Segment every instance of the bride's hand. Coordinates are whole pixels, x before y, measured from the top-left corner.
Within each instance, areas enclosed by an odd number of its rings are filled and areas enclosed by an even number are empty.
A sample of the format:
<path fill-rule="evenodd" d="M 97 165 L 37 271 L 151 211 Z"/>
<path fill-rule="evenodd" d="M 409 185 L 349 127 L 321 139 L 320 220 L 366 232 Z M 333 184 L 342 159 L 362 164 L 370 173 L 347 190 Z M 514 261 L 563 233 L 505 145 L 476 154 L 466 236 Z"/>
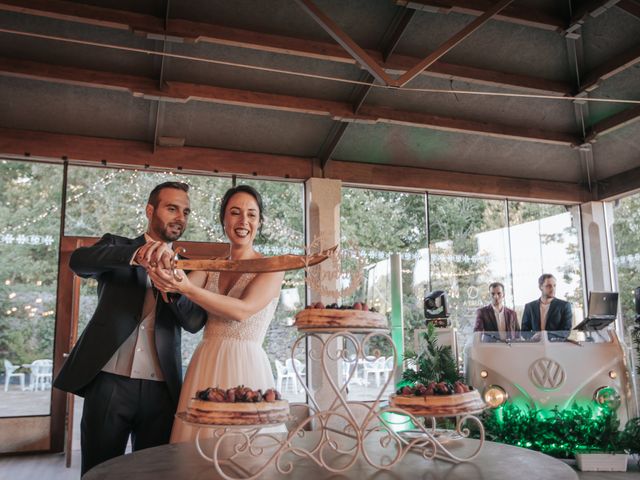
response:
<path fill-rule="evenodd" d="M 178 293 L 183 294 L 188 291 L 192 285 L 187 276 L 183 270 L 176 270 L 174 276 L 174 271 L 161 268 L 162 267 L 148 268 L 148 274 L 150 279 L 153 284 L 159 291 L 173 293 Z"/>

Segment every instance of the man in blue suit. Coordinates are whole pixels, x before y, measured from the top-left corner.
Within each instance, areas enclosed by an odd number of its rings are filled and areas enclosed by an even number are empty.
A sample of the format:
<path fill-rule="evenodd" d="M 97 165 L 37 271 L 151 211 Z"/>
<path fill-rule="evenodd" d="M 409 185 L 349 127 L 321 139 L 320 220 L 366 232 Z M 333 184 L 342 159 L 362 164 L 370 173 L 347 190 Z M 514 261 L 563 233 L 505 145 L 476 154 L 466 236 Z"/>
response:
<path fill-rule="evenodd" d="M 556 288 L 556 280 L 554 276 L 550 274 L 544 274 L 539 277 L 538 282 L 541 293 L 540 299 L 535 300 L 525 305 L 522 322 L 522 331 L 538 332 L 543 330 L 550 331 L 560 331 L 565 332 L 564 338 L 572 328 L 572 311 L 571 306 L 568 302 L 555 298 Z"/>

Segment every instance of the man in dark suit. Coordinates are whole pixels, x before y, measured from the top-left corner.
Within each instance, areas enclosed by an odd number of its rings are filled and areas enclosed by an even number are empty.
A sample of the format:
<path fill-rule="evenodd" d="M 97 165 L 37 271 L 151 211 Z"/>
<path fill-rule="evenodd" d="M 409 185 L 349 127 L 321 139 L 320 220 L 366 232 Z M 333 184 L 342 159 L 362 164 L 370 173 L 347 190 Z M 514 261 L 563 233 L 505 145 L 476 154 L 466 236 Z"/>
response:
<path fill-rule="evenodd" d="M 489 290 L 492 300 L 490 304 L 477 310 L 476 321 L 474 329 L 475 332 L 489 332 L 487 335 L 483 336 L 483 340 L 498 340 L 498 335 L 501 340 L 514 339 L 517 337 L 520 330 L 517 319 L 517 315 L 515 311 L 504 306 L 504 287 L 502 283 L 498 282 L 494 282 L 489 285 Z M 496 335 L 496 338 L 491 337 Z"/>
<path fill-rule="evenodd" d="M 54 383 L 54 387 L 85 397 L 81 425 L 82 475 L 97 464 L 124 453 L 130 434 L 133 451 L 168 443 L 182 382 L 181 355 L 181 327 L 191 332 L 199 331 L 207 319 L 204 311 L 184 297 L 173 298 L 171 303 L 163 302 L 148 280 L 146 268 L 160 262 L 167 265 L 172 254 L 170 243 L 179 238 L 185 230 L 190 210 L 187 183 L 166 182 L 155 187 L 151 193 L 146 208 L 148 227 L 145 234 L 135 239 L 106 234 L 94 246 L 78 248 L 71 256 L 70 267 L 78 276 L 97 279 L 98 304 L 93 316 L 65 362 Z"/>
<path fill-rule="evenodd" d="M 544 274 L 539 277 L 538 282 L 541 293 L 540 299 L 535 300 L 525 305 L 522 323 L 522 331 L 538 332 L 542 330 L 564 332 L 561 336 L 564 339 L 572 327 L 572 311 L 571 306 L 568 302 L 555 298 L 556 290 L 556 280 L 554 276 L 550 274 Z"/>

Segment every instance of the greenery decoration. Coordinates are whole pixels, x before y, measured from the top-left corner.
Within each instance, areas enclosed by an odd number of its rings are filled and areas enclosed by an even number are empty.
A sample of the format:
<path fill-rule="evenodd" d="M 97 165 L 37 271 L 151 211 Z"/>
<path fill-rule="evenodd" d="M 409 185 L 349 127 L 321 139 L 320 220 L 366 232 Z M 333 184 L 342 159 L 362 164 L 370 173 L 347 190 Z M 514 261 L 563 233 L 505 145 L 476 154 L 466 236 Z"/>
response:
<path fill-rule="evenodd" d="M 637 324 L 632 330 L 631 336 L 634 346 L 636 353 L 636 373 L 640 376 L 640 319 L 636 319 Z"/>
<path fill-rule="evenodd" d="M 539 451 L 558 458 L 573 458 L 575 453 L 587 453 L 602 452 L 606 453 L 621 452 L 636 453 L 640 452 L 640 418 L 630 419 L 623 431 L 619 431 L 619 420 L 615 412 L 606 408 L 598 409 L 575 405 L 570 408 L 561 410 L 556 407 L 549 411 L 534 409 L 524 410 L 512 404 L 508 404 L 503 407 L 487 411 L 483 415 L 483 422 L 487 436 L 490 440 Z"/>
<path fill-rule="evenodd" d="M 449 384 L 453 384 L 461 378 L 450 346 L 441 346 L 437 345 L 437 338 L 434 325 L 429 322 L 427 330 L 422 336 L 426 343 L 426 349 L 418 354 L 414 352 L 407 352 L 404 359 L 408 361 L 409 368 L 403 371 L 400 386 L 410 385 L 417 383 L 421 383 L 426 386 L 433 382 L 444 382 Z"/>
<path fill-rule="evenodd" d="M 624 430 L 620 434 L 620 444 L 625 451 L 632 454 L 640 454 L 640 417 L 635 417 L 628 421 Z"/>

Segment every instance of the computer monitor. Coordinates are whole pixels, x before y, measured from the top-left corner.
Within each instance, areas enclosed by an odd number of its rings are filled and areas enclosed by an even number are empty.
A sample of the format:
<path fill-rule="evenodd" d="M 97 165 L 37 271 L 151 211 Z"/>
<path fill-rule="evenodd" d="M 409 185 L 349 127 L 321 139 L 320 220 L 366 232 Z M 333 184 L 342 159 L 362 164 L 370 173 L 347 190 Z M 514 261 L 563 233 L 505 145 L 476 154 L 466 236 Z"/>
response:
<path fill-rule="evenodd" d="M 591 331 L 603 329 L 615 320 L 617 315 L 618 299 L 618 292 L 597 292 L 593 291 L 589 293 L 588 306 L 588 315 L 580 324 L 575 327 L 576 330 Z"/>
<path fill-rule="evenodd" d="M 615 319 L 617 315 L 618 301 L 618 292 L 597 292 L 593 291 L 589 293 L 588 306 L 588 318 L 610 318 Z"/>

